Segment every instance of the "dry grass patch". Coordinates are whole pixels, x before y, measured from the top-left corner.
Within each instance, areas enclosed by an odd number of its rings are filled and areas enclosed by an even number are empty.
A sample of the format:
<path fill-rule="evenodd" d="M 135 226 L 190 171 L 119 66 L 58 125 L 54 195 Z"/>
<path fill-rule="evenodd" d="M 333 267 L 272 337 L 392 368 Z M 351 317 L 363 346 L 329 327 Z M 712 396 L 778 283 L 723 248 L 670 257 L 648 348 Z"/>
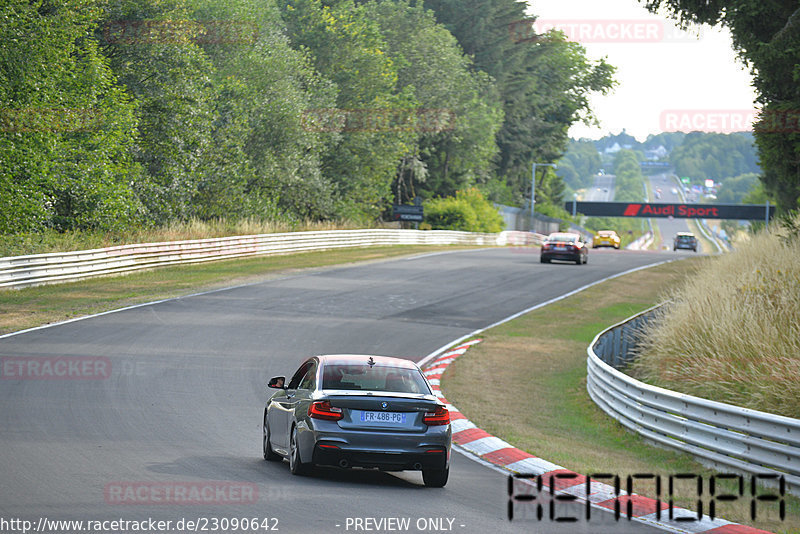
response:
<path fill-rule="evenodd" d="M 701 397 L 796 418 L 800 418 L 800 238 L 786 239 L 774 231 L 761 234 L 731 253 L 714 258 L 670 293 L 672 302 L 647 332 L 640 356 L 632 370 L 636 376 L 650 383 Z"/>
<path fill-rule="evenodd" d="M 666 497 L 668 476 L 680 473 L 692 473 L 702 476 L 705 482 L 704 504 L 708 505 L 708 483 L 713 472 L 694 461 L 690 456 L 651 446 L 600 410 L 586 393 L 586 348 L 598 332 L 661 301 L 667 289 L 690 277 L 709 260 L 702 258 L 690 258 L 614 279 L 490 330 L 481 336 L 484 340 L 450 365 L 443 376 L 442 387 L 445 397 L 479 427 L 530 453 L 582 474 L 611 473 L 624 477 L 630 474 L 653 473 L 662 476 L 662 500 Z M 718 516 L 777 532 L 800 532 L 800 500 L 787 500 L 788 521 L 779 521 L 777 506 L 769 505 L 759 508 L 759 522 L 749 521 L 749 499 L 718 505 Z M 696 487 L 687 483 L 676 488 L 675 505 L 697 510 Z M 634 490 L 639 494 L 656 497 L 654 482 L 637 481 Z M 733 492 L 735 488 L 726 486 L 724 491 Z"/>

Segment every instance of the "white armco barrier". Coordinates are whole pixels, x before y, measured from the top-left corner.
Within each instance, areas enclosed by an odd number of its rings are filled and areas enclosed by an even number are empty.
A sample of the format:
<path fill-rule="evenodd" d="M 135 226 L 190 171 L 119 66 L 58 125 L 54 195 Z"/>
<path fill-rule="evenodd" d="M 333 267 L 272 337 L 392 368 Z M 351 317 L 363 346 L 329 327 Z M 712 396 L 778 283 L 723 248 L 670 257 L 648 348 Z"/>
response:
<path fill-rule="evenodd" d="M 365 229 L 360 230 L 296 232 L 142 244 L 124 245 L 92 250 L 0 258 L 0 288 L 20 288 L 42 284 L 68 281 L 97 276 L 121 273 L 169 265 L 183 264 L 260 255 L 275 255 L 342 248 L 399 245 L 458 245 L 491 246 L 534 244 L 540 242 L 540 236 L 526 232 L 505 232 L 490 234 L 437 230 L 430 231 L 387 229 Z"/>
<path fill-rule="evenodd" d="M 587 373 L 587 389 L 590 396 L 600 408 L 627 428 L 660 445 L 692 454 L 702 462 L 724 471 L 750 474 L 767 484 L 776 483 L 783 477 L 788 491 L 800 496 L 800 420 L 704 399 L 645 384 L 618 370 L 628 364 L 632 357 L 630 349 L 634 346 L 641 325 L 652 317 L 653 308 L 599 333 L 588 348 Z"/>

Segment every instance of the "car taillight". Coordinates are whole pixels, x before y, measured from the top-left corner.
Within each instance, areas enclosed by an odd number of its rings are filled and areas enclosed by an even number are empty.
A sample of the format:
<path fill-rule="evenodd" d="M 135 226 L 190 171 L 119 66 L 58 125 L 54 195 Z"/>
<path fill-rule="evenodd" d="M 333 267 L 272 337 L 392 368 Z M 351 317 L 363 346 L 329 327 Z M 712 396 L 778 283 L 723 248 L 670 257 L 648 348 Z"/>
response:
<path fill-rule="evenodd" d="M 423 421 L 425 424 L 429 426 L 446 425 L 450 423 L 449 411 L 443 406 L 438 406 L 434 412 L 427 412 L 424 414 Z"/>
<path fill-rule="evenodd" d="M 341 408 L 333 407 L 329 401 L 315 401 L 308 407 L 308 416 L 312 418 L 327 420 L 339 420 L 343 418 L 343 414 Z"/>

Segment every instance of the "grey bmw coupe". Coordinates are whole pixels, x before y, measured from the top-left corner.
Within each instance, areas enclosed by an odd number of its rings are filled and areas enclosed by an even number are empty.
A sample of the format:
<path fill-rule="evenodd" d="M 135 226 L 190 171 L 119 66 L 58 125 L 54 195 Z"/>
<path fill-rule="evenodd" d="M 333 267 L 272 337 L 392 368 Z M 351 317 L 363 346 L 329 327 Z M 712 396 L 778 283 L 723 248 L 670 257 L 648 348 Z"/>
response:
<path fill-rule="evenodd" d="M 311 474 L 315 466 L 337 466 L 341 468 L 373 468 L 388 471 L 421 470 L 425 486 L 442 487 L 448 481 L 451 443 L 450 417 L 447 408 L 433 393 L 420 368 L 413 362 L 398 358 L 363 355 L 323 355 L 307 359 L 286 384 L 286 377 L 279 376 L 271 378 L 267 387 L 274 391 L 266 403 L 263 422 L 263 456 L 270 461 L 288 460 L 292 474 Z"/>

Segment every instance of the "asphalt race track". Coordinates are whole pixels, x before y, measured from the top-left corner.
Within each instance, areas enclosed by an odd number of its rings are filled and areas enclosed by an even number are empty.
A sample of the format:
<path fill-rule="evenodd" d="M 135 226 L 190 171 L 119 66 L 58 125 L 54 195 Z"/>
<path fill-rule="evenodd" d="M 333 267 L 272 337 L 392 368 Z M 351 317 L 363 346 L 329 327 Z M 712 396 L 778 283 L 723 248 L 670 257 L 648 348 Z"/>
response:
<path fill-rule="evenodd" d="M 652 218 L 653 223 L 658 225 L 661 233 L 661 243 L 656 246 L 664 250 L 673 251 L 673 242 L 675 235 L 679 232 L 687 232 L 691 231 L 688 224 L 687 219 L 677 218 Z M 669 178 L 667 174 L 657 174 L 649 177 L 651 187 L 654 192 L 659 187 L 662 191 L 662 199 L 653 201 L 659 203 L 683 203 L 684 199 L 681 195 L 672 193 L 672 189 L 678 187 L 676 182 Z M 676 254 L 695 254 L 690 250 L 680 250 L 673 252 Z M 698 251 L 702 251 L 702 246 L 701 244 Z"/>
<path fill-rule="evenodd" d="M 584 199 L 585 201 L 602 202 L 609 202 L 614 200 L 615 194 L 615 175 L 595 175 L 594 177 L 593 186 L 587 190 Z"/>
<path fill-rule="evenodd" d="M 158 519 L 171 522 L 172 533 L 178 520 L 204 521 L 207 532 L 268 532 L 266 528 L 212 528 L 214 518 L 274 518 L 265 525 L 287 533 L 386 532 L 560 532 L 658 532 L 652 528 L 593 510 L 591 522 L 561 523 L 543 520 L 507 521 L 507 476 L 454 452 L 449 483 L 443 490 L 423 487 L 420 474 L 326 469 L 311 477 L 291 476 L 287 463 L 265 462 L 261 457 L 261 421 L 268 377 L 292 373 L 303 358 L 316 353 L 369 353 L 400 356 L 418 360 L 455 339 L 519 311 L 615 273 L 676 257 L 673 252 L 590 251 L 588 265 L 540 264 L 538 249 L 504 249 L 441 253 L 315 271 L 103 315 L 0 339 L 0 357 L 22 360 L 37 358 L 92 358 L 111 367 L 92 379 L 20 379 L 4 376 L 0 386 L 0 518 L 64 520 Z M 355 518 L 411 518 L 408 527 L 395 523 L 355 522 Z M 490 384 L 501 403 L 514 402 L 502 384 Z M 181 502 L 163 503 L 168 492 L 184 491 Z M 187 503 L 192 490 L 203 491 L 201 502 Z"/>

